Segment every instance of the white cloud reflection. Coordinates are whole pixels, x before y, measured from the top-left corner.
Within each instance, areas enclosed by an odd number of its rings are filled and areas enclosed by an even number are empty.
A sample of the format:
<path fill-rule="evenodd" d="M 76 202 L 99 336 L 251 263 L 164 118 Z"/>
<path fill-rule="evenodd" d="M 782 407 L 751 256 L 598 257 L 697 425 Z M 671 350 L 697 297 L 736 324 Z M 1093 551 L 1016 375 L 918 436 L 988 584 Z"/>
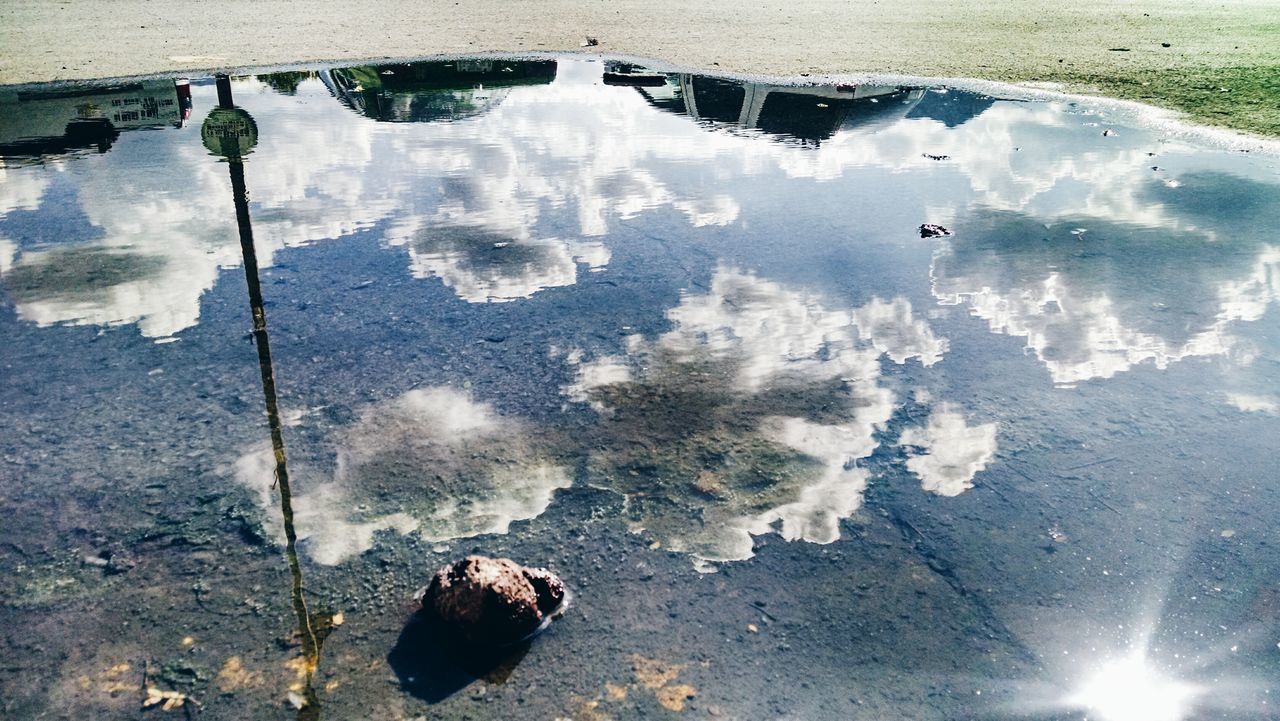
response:
<path fill-rule="evenodd" d="M 318 563 L 333 565 L 371 548 L 376 533 L 387 530 L 405 534 L 416 532 L 427 541 L 440 542 L 486 534 L 508 532 L 511 523 L 537 517 L 551 504 L 555 491 L 571 486 L 569 470 L 548 457 L 522 421 L 498 414 L 491 405 L 475 401 L 462 392 L 445 386 L 412 390 L 388 402 L 370 407 L 337 441 L 335 471 L 324 473 L 321 455 L 290 449 L 295 532 L 305 553 Z M 272 449 L 266 444 L 249 450 L 234 464 L 236 480 L 255 492 L 266 513 L 266 527 L 280 539 L 284 534 L 274 479 L 275 463 Z"/>
<path fill-rule="evenodd" d="M 917 449 L 908 452 L 907 468 L 920 478 L 923 490 L 944 496 L 956 496 L 973 487 L 972 479 L 992 461 L 997 448 L 997 423 L 968 425 L 963 414 L 950 404 L 943 403 L 933 409 L 924 427 L 909 427 L 901 434 L 899 445 Z"/>
<path fill-rule="evenodd" d="M 408 248 L 412 272 L 419 277 L 439 277 L 468 302 L 523 299 L 542 289 L 573 284 L 579 263 L 596 270 L 608 263 L 609 251 L 593 238 L 607 233 L 611 222 L 667 205 L 677 208 L 693 226 L 730 224 L 738 215 L 737 203 L 726 195 L 679 195 L 643 165 L 658 155 L 656 138 L 643 132 L 645 104 L 628 94 L 598 93 L 588 76 L 573 74 L 550 87 L 516 88 L 493 111 L 461 123 L 389 124 L 354 118 L 345 107 L 317 96 L 324 91 L 317 81 L 303 84 L 300 98 L 279 97 L 254 80 L 235 83 L 237 98 L 254 108 L 262 139 L 246 164 L 259 264 L 267 268 L 278 250 L 344 236 L 387 222 L 385 243 Z M 19 316 L 43 326 L 58 323 L 106 325 L 137 324 L 144 337 L 168 337 L 198 322 L 200 296 L 214 285 L 221 271 L 240 264 L 239 244 L 225 166 L 210 159 L 189 130 L 123 135 L 116 150 L 100 156 L 42 167 L 8 169 L 0 186 L 0 211 L 37 208 L 51 169 L 77 176 L 81 209 L 103 237 L 73 245 L 76 249 L 138 258 L 151 271 L 126 277 L 107 287 L 82 284 L 15 300 Z M 53 286 L 39 278 L 69 245 L 56 248 L 19 248 L 12 266 L 29 268 L 35 285 Z M 472 228 L 491 234 L 511 250 L 503 254 L 477 254 L 466 247 L 466 239 L 441 237 L 440 229 Z M 557 227 L 556 233 L 575 232 L 582 237 L 561 240 L 543 230 L 544 215 L 564 209 L 577 216 L 573 227 Z M 134 152 L 127 145 L 146 141 L 166 149 L 160 154 Z M 209 107 L 213 88 L 195 88 L 197 106 Z M 525 261 L 514 266 L 502 257 L 524 252 Z M 565 132 L 570 118 L 581 132 Z"/>
<path fill-rule="evenodd" d="M 51 170 L 33 166 L 23 167 L 10 167 L 0 159 L 0 216 L 19 210 L 37 210 L 49 184 L 48 175 Z"/>
<path fill-rule="evenodd" d="M 1239 410 L 1246 412 L 1253 412 L 1274 415 L 1280 415 L 1280 396 L 1273 396 L 1244 393 L 1227 393 L 1227 399 L 1229 404 Z"/>
<path fill-rule="evenodd" d="M 874 301 L 854 311 L 831 309 L 816 296 L 724 266 L 714 274 L 708 293 L 684 295 L 679 305 L 666 312 L 673 329 L 654 338 L 629 337 L 625 355 L 586 359 L 580 350 L 566 356 L 577 369 L 576 381 L 564 389 L 569 398 L 590 403 L 602 417 L 602 435 L 592 459 L 593 482 L 627 494 L 635 523 L 673 550 L 688 552 L 701 561 L 739 560 L 753 556 L 753 537 L 777 531 L 784 539 L 827 544 L 840 538 L 839 522 L 859 509 L 870 473 L 858 464 L 879 446 L 874 434 L 888 421 L 896 406 L 894 393 L 880 384 L 882 354 L 900 363 L 914 357 L 929 365 L 939 360 L 947 345 L 913 315 L 907 300 Z M 649 478 L 637 478 L 626 467 L 637 461 L 656 469 Z M 721 459 L 704 465 L 686 460 L 705 456 Z M 636 458 L 631 451 L 636 445 L 644 448 Z M 827 409 L 814 417 L 815 405 Z"/>
<path fill-rule="evenodd" d="M 1280 248 L 1263 245 L 1241 277 L 1218 280 L 1207 278 L 1194 294 L 1169 295 L 1157 289 L 1149 308 L 1135 310 L 1129 296 L 1153 291 L 1151 287 L 1123 278 L 1108 286 L 1080 282 L 1069 273 L 1054 269 L 1054 263 L 1015 269 L 1015 275 L 1003 275 L 999 254 L 977 251 L 986 258 L 952 264 L 957 248 L 953 243 L 934 260 L 934 294 L 943 305 L 967 305 L 971 314 L 986 321 L 993 332 L 1026 339 L 1026 347 L 1044 364 L 1055 384 L 1070 385 L 1093 379 L 1108 379 L 1146 361 L 1160 369 L 1189 357 L 1227 357 L 1238 344 L 1232 325 L 1259 320 L 1268 306 L 1280 298 Z M 1169 337 L 1156 330 L 1144 330 L 1139 324 L 1156 325 L 1149 320 L 1166 314 L 1164 302 L 1192 304 L 1196 317 L 1207 319 L 1185 337 Z"/>

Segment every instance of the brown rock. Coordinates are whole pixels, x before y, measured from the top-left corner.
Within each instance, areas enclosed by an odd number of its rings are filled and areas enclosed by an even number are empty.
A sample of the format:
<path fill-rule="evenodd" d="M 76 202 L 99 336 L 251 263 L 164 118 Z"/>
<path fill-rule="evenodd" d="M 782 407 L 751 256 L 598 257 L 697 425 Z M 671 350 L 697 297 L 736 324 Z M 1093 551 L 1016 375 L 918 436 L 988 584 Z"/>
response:
<path fill-rule="evenodd" d="M 532 568 L 524 567 L 521 572 L 533 587 L 537 596 L 537 602 L 539 610 L 544 616 L 555 612 L 562 604 L 566 595 L 566 589 L 562 581 L 554 574 L 543 568 Z"/>
<path fill-rule="evenodd" d="M 560 579 L 547 570 L 526 568 L 508 559 L 496 559 L 479 556 L 471 556 L 438 570 L 423 594 L 421 602 L 424 609 L 469 640 L 490 643 L 508 643 L 517 641 L 537 631 L 564 601 L 566 589 Z"/>

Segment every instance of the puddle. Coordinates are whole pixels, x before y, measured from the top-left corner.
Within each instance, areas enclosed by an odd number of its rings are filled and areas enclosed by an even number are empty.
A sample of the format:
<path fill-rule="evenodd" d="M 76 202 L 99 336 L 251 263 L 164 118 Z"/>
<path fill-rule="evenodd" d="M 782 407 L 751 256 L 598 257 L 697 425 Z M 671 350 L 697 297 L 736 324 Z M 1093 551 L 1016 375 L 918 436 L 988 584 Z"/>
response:
<path fill-rule="evenodd" d="M 0 659 L 0 707 L 5 718 L 196 715 L 202 718 L 563 719 L 1251 719 L 1273 717 L 1280 667 L 1280 557 L 1272 551 L 1280 420 L 1280 241 L 1280 163 L 1131 125 L 1075 101 L 1004 99 L 939 87 L 773 85 L 591 61 L 487 59 L 293 71 L 254 76 L 0 90 L 0 428 Z M 473 551 L 552 569 L 572 587 L 575 606 L 544 634 L 479 668 L 453 665 L 412 626 L 413 594 L 442 564 Z M 923 223 L 942 225 L 952 234 L 922 239 Z"/>

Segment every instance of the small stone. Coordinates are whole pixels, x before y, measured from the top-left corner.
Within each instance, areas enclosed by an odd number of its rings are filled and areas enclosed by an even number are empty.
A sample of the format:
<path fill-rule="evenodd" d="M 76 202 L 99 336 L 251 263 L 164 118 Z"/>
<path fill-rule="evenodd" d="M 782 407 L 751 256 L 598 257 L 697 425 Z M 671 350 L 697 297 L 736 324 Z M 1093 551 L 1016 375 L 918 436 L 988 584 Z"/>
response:
<path fill-rule="evenodd" d="M 919 226 L 920 238 L 929 238 L 945 236 L 950 236 L 952 233 L 944 227 L 936 224 L 926 223 Z"/>
<path fill-rule="evenodd" d="M 582 47 L 589 47 L 598 46 L 599 42 L 597 38 L 589 36 L 587 36 L 582 43 Z"/>

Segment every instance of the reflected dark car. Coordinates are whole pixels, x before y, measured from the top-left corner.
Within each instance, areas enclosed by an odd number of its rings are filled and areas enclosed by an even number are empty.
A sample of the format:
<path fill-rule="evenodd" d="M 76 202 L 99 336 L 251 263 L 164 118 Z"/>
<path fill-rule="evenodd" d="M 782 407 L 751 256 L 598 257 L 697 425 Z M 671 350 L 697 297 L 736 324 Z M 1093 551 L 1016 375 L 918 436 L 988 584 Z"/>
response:
<path fill-rule="evenodd" d="M 429 122 L 458 120 L 478 115 L 497 105 L 511 88 L 517 86 L 549 84 L 556 78 L 556 61 L 459 60 L 342 68 L 320 72 L 320 78 L 337 98 L 357 112 L 375 120 L 393 122 Z"/>
<path fill-rule="evenodd" d="M 893 86 L 859 85 L 792 86 L 750 82 L 692 74 L 660 74 L 636 65 L 612 64 L 606 68 L 605 84 L 635 87 L 652 106 L 711 124 L 747 128 L 816 146 L 841 131 L 856 129 L 871 130 L 894 123 L 906 116 L 923 96 L 923 90 Z"/>

